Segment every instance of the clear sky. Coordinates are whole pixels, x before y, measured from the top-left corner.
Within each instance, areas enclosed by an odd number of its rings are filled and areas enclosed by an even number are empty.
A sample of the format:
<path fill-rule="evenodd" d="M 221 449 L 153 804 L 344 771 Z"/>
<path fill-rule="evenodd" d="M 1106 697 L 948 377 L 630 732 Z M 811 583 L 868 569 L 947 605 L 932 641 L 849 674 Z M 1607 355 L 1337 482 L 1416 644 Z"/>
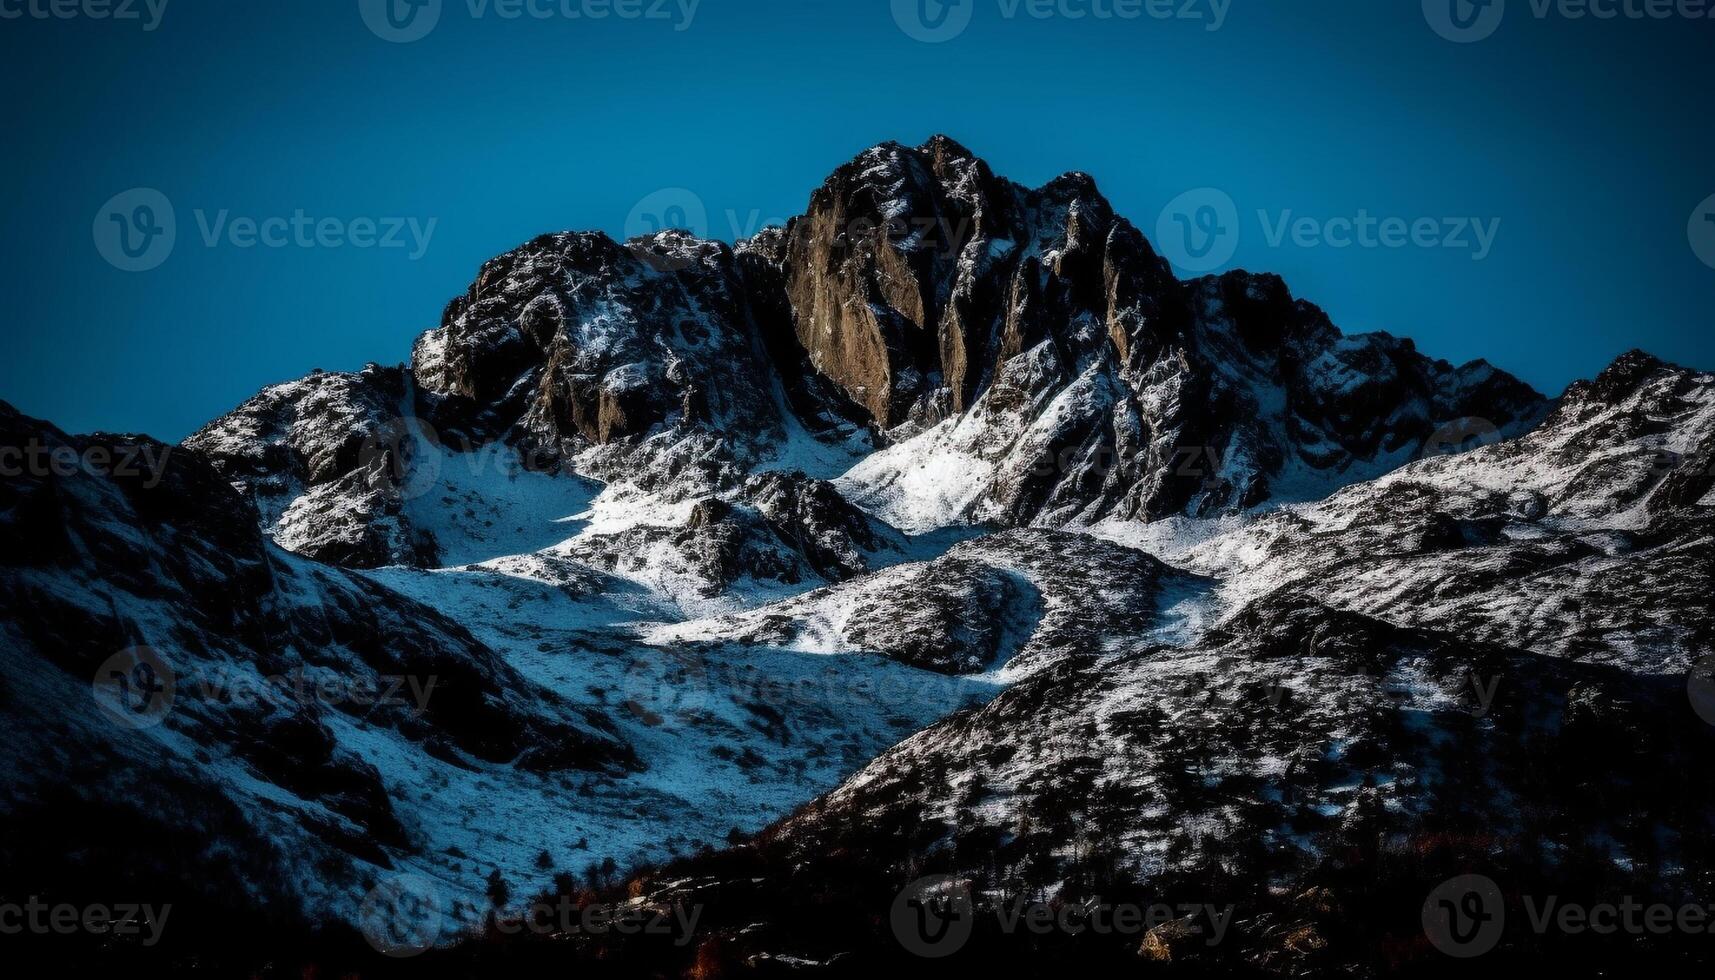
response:
<path fill-rule="evenodd" d="M 1631 18 L 1643 0 L 1592 0 L 1620 16 L 1574 18 L 1550 0 L 1506 0 L 1484 9 L 1456 0 L 604 0 L 434 0 L 418 11 L 362 0 L 108 0 L 0 0 L 0 66 L 10 95 L 0 107 L 7 228 L 0 241 L 7 295 L 0 397 L 75 432 L 104 427 L 178 439 L 267 384 L 321 369 L 399 362 L 485 259 L 546 230 L 636 228 L 638 203 L 688 191 L 706 208 L 708 234 L 728 240 L 800 211 L 823 176 L 869 144 L 946 132 L 1022 183 L 1081 169 L 1152 239 L 1166 206 L 1190 189 L 1215 188 L 1238 228 L 1226 266 L 1278 272 L 1349 332 L 1388 329 L 1451 361 L 1483 356 L 1552 393 L 1635 345 L 1698 368 L 1715 368 L 1715 267 L 1714 221 L 1715 139 L 1708 102 L 1715 20 Z M 1384 236 L 1385 218 L 1421 225 L 1424 235 Z M 171 205 L 174 236 L 163 256 L 161 200 Z M 1455 44 L 1458 22 L 1483 38 Z M 139 19 L 90 16 L 117 6 Z"/>

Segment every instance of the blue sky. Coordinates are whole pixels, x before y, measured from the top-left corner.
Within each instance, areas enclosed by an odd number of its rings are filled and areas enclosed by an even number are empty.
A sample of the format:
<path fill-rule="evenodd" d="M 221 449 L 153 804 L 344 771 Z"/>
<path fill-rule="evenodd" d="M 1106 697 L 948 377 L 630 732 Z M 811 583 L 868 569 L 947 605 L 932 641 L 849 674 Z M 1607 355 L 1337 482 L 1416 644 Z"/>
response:
<path fill-rule="evenodd" d="M 1507 0 L 1483 39 L 1459 44 L 1436 33 L 1437 6 L 1466 0 L 1135 0 L 796 0 L 442 0 L 431 29 L 414 41 L 389 41 L 367 26 L 361 0 L 280 3 L 167 0 L 157 19 L 137 0 L 138 20 L 88 17 L 108 0 L 76 1 L 58 18 L 43 0 L 0 0 L 0 67 L 14 96 L 0 110 L 8 232 L 0 241 L 10 294 L 0 397 L 70 430 L 131 430 L 176 440 L 267 384 L 321 369 L 399 362 L 485 259 L 544 231 L 599 228 L 620 237 L 644 201 L 690 200 L 703 206 L 711 236 L 729 239 L 798 212 L 825 174 L 869 144 L 948 132 L 1009 177 L 1034 185 L 1068 169 L 1089 172 L 1118 209 L 1154 238 L 1164 208 L 1189 190 L 1215 188 L 1239 228 L 1226 266 L 1278 272 L 1349 332 L 1385 328 L 1453 361 L 1482 356 L 1552 393 L 1635 345 L 1698 368 L 1715 368 L 1715 267 L 1715 238 L 1699 238 L 1715 183 L 1706 91 L 1715 20 L 1571 17 L 1547 0 Z M 137 187 L 155 190 L 172 206 L 175 240 L 158 265 L 126 272 L 112 209 L 134 216 Z M 1381 236 L 1385 218 L 1424 235 Z M 1366 214 L 1374 224 L 1366 247 L 1352 231 Z"/>

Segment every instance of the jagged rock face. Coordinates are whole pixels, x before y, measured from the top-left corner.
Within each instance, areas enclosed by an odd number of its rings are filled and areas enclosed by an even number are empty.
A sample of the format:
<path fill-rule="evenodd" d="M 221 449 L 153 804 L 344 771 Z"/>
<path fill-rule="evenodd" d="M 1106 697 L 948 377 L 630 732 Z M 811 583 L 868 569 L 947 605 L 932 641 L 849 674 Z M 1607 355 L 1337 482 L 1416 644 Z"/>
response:
<path fill-rule="evenodd" d="M 776 370 L 791 408 L 812 432 L 838 434 L 844 431 L 865 428 L 872 419 L 865 408 L 852 400 L 838 383 L 816 370 L 809 351 L 800 343 L 788 287 L 788 236 L 785 228 L 770 227 L 734 245 L 736 264 L 744 283 L 764 354 Z"/>
<path fill-rule="evenodd" d="M 962 961 L 1052 972 L 1073 961 L 1135 971 L 1138 957 L 1188 966 L 1196 975 L 1373 976 L 1444 973 L 1446 959 L 1417 933 L 1425 894 L 1455 874 L 1482 873 L 1526 894 L 1668 894 L 1707 902 L 1711 786 L 1683 774 L 1715 745 L 1715 730 L 1690 713 L 1681 678 L 1612 669 L 1395 625 L 1296 599 L 1269 598 L 1247 606 L 1185 647 L 1141 643 L 1103 660 L 1069 658 L 900 743 L 833 791 L 734 851 L 680 861 L 631 885 L 646 902 L 691 886 L 705 906 L 705 944 L 733 961 L 830 961 L 860 972 L 919 969 L 888 920 L 904 882 L 945 877 L 972 895 L 978 927 L 957 948 Z M 1050 944 L 983 925 L 1025 897 L 1047 893 L 1059 909 L 1129 894 L 1222 907 L 1222 941 L 1204 942 L 1210 922 L 1187 917 L 1127 939 L 1089 930 Z M 1513 973 L 1524 960 L 1588 964 L 1595 957 L 1656 956 L 1653 943 L 1594 946 L 1552 931 L 1508 943 L 1483 959 Z M 1696 952 L 1699 936 L 1658 955 L 1665 964 Z"/>
<path fill-rule="evenodd" d="M 670 495 L 701 487 L 687 502 L 687 518 L 680 524 L 641 522 L 613 532 L 590 533 L 564 543 L 563 552 L 593 566 L 657 583 L 663 591 L 678 597 L 682 612 L 732 605 L 731 594 L 758 596 L 801 590 L 863 574 L 880 565 L 903 560 L 908 545 L 905 537 L 849 504 L 828 482 L 812 479 L 799 472 L 767 471 L 730 486 L 720 482 L 724 472 L 702 481 L 679 480 L 666 490 Z"/>
<path fill-rule="evenodd" d="M 423 428 L 406 421 L 411 413 L 407 379 L 401 369 L 371 365 L 357 373 L 315 373 L 298 381 L 272 386 L 186 439 L 185 446 L 203 456 L 256 506 L 264 527 L 280 545 L 307 557 L 360 569 L 395 563 L 432 563 L 438 549 L 432 535 L 415 527 L 406 514 L 399 480 L 423 445 L 414 435 Z"/>
<path fill-rule="evenodd" d="M 915 150 L 885 143 L 840 169 L 813 197 L 809 213 L 790 227 L 789 290 L 800 338 L 818 369 L 843 385 L 900 444 L 858 465 L 841 485 L 856 498 L 907 529 L 962 520 L 1045 524 L 1235 511 L 1277 496 L 1318 496 L 1335 485 L 1382 472 L 1419 454 L 1438 428 L 1462 418 L 1479 417 L 1486 431 L 1518 432 L 1541 416 L 1544 401 L 1526 386 L 1478 361 L 1460 368 L 1419 356 L 1410 343 L 1383 334 L 1343 337 L 1316 307 L 1292 297 L 1278 278 L 1237 272 L 1180 284 L 1133 226 L 1115 214 L 1087 175 L 1068 174 L 1033 192 L 996 178 L 957 144 L 939 137 Z M 963 486 L 946 489 L 951 468 Z"/>
<path fill-rule="evenodd" d="M 1234 595 L 1295 594 L 1363 613 L 1441 629 L 1484 642 L 1525 645 L 1540 652 L 1667 672 L 1681 671 L 1715 646 L 1715 612 L 1704 598 L 1715 588 L 1715 530 L 1710 505 L 1715 475 L 1708 463 L 1715 440 L 1715 376 L 1672 367 L 1635 351 L 1622 357 L 1593 381 L 1573 384 L 1542 424 L 1524 436 L 1457 455 L 1424 459 L 1371 482 L 1356 484 L 1311 507 L 1268 514 L 1246 527 L 1187 547 L 1160 550 L 1171 563 L 1227 579 Z"/>
<path fill-rule="evenodd" d="M 889 824 L 1002 844 L 1028 826 L 1064 841 L 1080 830 L 1114 849 L 1143 881 L 1202 866 L 1216 849 L 1242 841 L 1260 851 L 1220 856 L 1235 863 L 1255 861 L 1265 845 L 1272 853 L 1264 866 L 1247 869 L 1277 883 L 1305 874 L 1353 843 L 1353 822 L 1368 821 L 1371 844 L 1384 823 L 1400 832 L 1432 812 L 1439 826 L 1480 828 L 1497 840 L 1584 833 L 1614 823 L 1629 826 L 1627 848 L 1653 850 L 1652 829 L 1628 819 L 1632 794 L 1646 795 L 1662 823 L 1679 828 L 1701 825 L 1713 800 L 1707 788 L 1683 794 L 1672 768 L 1715 742 L 1715 734 L 1695 722 L 1674 679 L 1614 671 L 1390 624 L 1293 599 L 1268 599 L 1246 607 L 1188 647 L 1140 646 L 1105 662 L 1068 659 L 1015 685 L 992 701 L 913 736 L 772 832 L 774 839 L 809 856 L 870 836 L 859 828 Z M 997 855 L 980 844 L 956 859 L 965 873 L 989 866 Z M 1556 779 L 1530 770 L 1549 758 L 1576 766 Z M 1626 762 L 1616 768 L 1575 761 L 1601 743 L 1601 755 Z M 900 834 L 893 861 L 924 841 Z M 1683 846 L 1700 853 L 1708 843 L 1687 839 Z"/>
<path fill-rule="evenodd" d="M 958 522 L 1051 526 L 1241 511 L 1271 498 L 1306 499 L 1413 459 L 1446 424 L 1474 416 L 1480 432 L 1516 433 L 1540 416 L 1545 403 L 1524 385 L 1480 362 L 1454 369 L 1383 333 L 1343 338 L 1316 307 L 1292 297 L 1277 278 L 1236 272 L 1183 284 L 1086 175 L 1071 172 L 1032 190 L 1003 179 L 953 140 L 937 136 L 918 148 L 883 143 L 840 168 L 814 193 L 804 216 L 731 247 L 669 231 L 619 244 L 598 233 L 545 235 L 485 264 L 474 284 L 415 345 L 408 378 L 391 371 L 316 378 L 271 390 L 189 441 L 258 497 L 274 538 L 297 552 L 348 565 L 433 564 L 444 550 L 392 490 L 423 452 L 468 452 L 499 442 L 518 448 L 528 469 L 567 470 L 683 502 L 714 494 L 746 507 L 740 489 L 760 464 L 822 440 L 811 452 L 829 459 L 863 445 L 869 427 L 891 442 L 836 482 L 843 494 L 907 532 Z M 825 575 L 830 555 L 791 558 Z M 740 549 L 763 557 L 775 544 L 759 538 Z M 759 570 L 775 578 L 796 574 L 784 566 Z"/>
<path fill-rule="evenodd" d="M 763 352 L 745 284 L 729 248 L 674 231 L 620 245 L 600 233 L 547 235 L 486 263 L 468 292 L 448 305 L 441 328 L 421 336 L 413 353 L 413 376 L 422 391 L 447 402 L 430 416 L 450 421 L 470 417 L 491 433 L 503 433 L 516 425 L 548 447 L 570 442 L 605 444 L 646 434 L 660 424 L 716 426 L 739 447 L 748 448 L 779 439 L 781 420 L 772 395 L 775 376 Z"/>
<path fill-rule="evenodd" d="M 1065 659 L 1099 657 L 1112 636 L 1136 636 L 1171 626 L 1161 598 L 1196 587 L 1197 578 L 1175 573 L 1147 554 L 1087 536 L 1034 529 L 1016 529 L 962 542 L 934 560 L 904 564 L 730 616 L 675 626 L 663 636 L 829 652 L 852 651 L 870 653 L 940 673 L 1022 677 Z"/>
<path fill-rule="evenodd" d="M 901 537 L 846 501 L 832 484 L 797 473 L 773 472 L 758 474 L 747 481 L 743 493 L 772 528 L 799 553 L 803 554 L 817 573 L 832 582 L 870 571 L 870 556 L 879 552 L 902 552 Z"/>
<path fill-rule="evenodd" d="M 942 332 L 942 319 L 953 297 L 946 289 L 959 275 L 958 260 L 967 243 L 978 242 L 977 228 L 991 192 L 1008 193 L 983 164 L 943 139 L 918 151 L 888 143 L 872 149 L 837 171 L 812 195 L 806 214 L 788 228 L 787 286 L 800 342 L 818 371 L 836 382 L 887 429 L 903 422 L 914 410 L 921 414 L 933 409 L 919 402 L 945 383 L 961 390 L 966 363 L 961 335 Z"/>
<path fill-rule="evenodd" d="M 1133 227 L 1116 218 L 1087 175 L 1068 174 L 1035 191 L 996 177 L 985 164 L 949 138 L 938 136 L 917 149 L 890 143 L 873 148 L 836 171 L 813 195 L 806 214 L 788 226 L 787 285 L 800 341 L 817 370 L 840 384 L 885 429 L 911 421 L 923 426 L 967 409 L 1005 361 L 1050 338 L 1072 362 L 1096 350 L 1099 331 L 1111 330 L 1121 344 L 1151 325 L 1163 299 L 1171 300 L 1171 275 Z"/>
<path fill-rule="evenodd" d="M 793 918 L 788 910 L 816 894 L 846 897 L 839 923 L 884 919 L 901 881 L 936 872 L 964 881 L 978 898 L 1045 892 L 1068 904 L 1129 889 L 1233 902 L 1229 937 L 1217 950 L 1174 942 L 1171 928 L 1132 945 L 1132 953 L 1227 973 L 1382 975 L 1377 962 L 1435 971 L 1441 954 L 1398 938 L 1415 932 L 1424 895 L 1454 874 L 1485 873 L 1522 894 L 1640 893 L 1711 897 L 1706 878 L 1715 801 L 1707 782 L 1684 777 L 1715 741 L 1707 719 L 1715 508 L 1715 378 L 1630 352 L 1593 381 L 1575 383 L 1529 434 L 1459 454 L 1425 459 L 1311 505 L 1277 509 L 1246 521 L 1107 522 L 1095 529 L 1213 578 L 1166 588 L 1206 614 L 1180 634 L 1098 625 L 1098 643 L 1039 658 L 996 698 L 906 739 L 834 790 L 735 852 L 676 863 L 640 891 L 699 881 L 721 948 L 736 959 L 839 954 L 859 969 L 892 963 L 896 941 L 888 932 Z M 866 630 L 897 637 L 906 655 L 916 626 L 939 602 L 938 590 L 903 566 L 701 628 L 754 643 L 802 642 L 807 635 L 847 648 Z M 1024 648 L 1041 647 L 1061 589 L 1086 601 L 1120 577 L 1085 536 L 1058 532 L 1049 539 L 1063 561 L 1039 578 L 1015 531 L 971 541 L 930 565 L 957 595 L 976 562 L 1021 571 L 1042 587 L 1044 614 Z M 1575 964 L 1600 951 L 1550 934 L 1491 954 L 1508 965 L 1548 953 Z M 964 956 L 1027 963 L 1042 950 L 980 933 Z M 1080 940 L 1049 956 L 1098 956 L 1102 940 Z M 874 596 L 881 612 L 840 620 Z M 1464 386 L 1482 391 L 1488 376 L 1466 371 Z M 955 632 L 943 631 L 939 646 L 959 651 Z"/>

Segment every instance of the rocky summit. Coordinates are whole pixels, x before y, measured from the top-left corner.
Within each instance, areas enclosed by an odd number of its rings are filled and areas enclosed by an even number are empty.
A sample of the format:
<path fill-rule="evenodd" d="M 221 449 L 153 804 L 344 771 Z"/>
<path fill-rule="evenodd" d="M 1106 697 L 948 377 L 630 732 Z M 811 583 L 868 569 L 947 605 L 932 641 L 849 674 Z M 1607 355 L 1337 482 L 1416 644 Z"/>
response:
<path fill-rule="evenodd" d="M 1424 899 L 1444 880 L 1479 874 L 1506 893 L 1707 903 L 1715 802 L 1700 773 L 1714 741 L 1715 377 L 1632 352 L 1552 400 L 1484 361 L 1453 366 L 1385 333 L 1346 335 L 1276 276 L 1237 271 L 1184 282 L 1082 172 L 1027 189 L 942 135 L 916 147 L 884 142 L 836 169 L 787 224 L 730 245 L 671 230 L 621 243 L 599 232 L 548 233 L 486 263 L 399 364 L 272 385 L 174 447 L 133 435 L 69 435 L 0 404 L 0 453 L 57 462 L 0 484 L 0 628 L 6 648 L 0 862 L 7 895 L 128 890 L 171 898 L 181 910 L 162 956 L 184 970 L 373 972 L 377 950 L 464 976 L 499 956 L 516 975 L 868 975 L 964 964 L 1044 974 L 1076 966 L 1205 975 L 1429 974 L 1446 961 Z M 537 899 L 699 913 L 683 942 L 566 930 L 518 935 L 498 924 Z M 1490 966 L 1627 958 L 1666 970 L 1709 959 L 1677 938 L 1595 946 L 1526 929 L 1508 932 Z M 1116 900 L 1178 911 L 1146 928 L 1039 936 L 981 918 L 1028 905 L 1081 916 Z M 931 887 L 981 919 L 965 949 L 923 952 L 891 912 Z"/>

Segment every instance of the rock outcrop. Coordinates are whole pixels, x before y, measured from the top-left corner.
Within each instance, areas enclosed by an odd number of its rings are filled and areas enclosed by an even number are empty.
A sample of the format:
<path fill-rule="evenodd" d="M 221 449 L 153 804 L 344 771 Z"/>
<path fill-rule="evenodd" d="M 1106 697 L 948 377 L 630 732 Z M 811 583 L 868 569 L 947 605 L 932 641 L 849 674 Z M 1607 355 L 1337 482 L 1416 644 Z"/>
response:
<path fill-rule="evenodd" d="M 434 564 L 443 550 L 394 492 L 424 453 L 467 453 L 502 443 L 531 471 L 569 471 L 676 501 L 715 496 L 744 506 L 743 485 L 759 470 L 788 467 L 807 454 L 844 494 L 894 525 L 914 531 L 956 522 L 1046 526 L 1236 512 L 1271 499 L 1312 498 L 1444 446 L 1447 427 L 1469 424 L 1482 435 L 1517 433 L 1541 416 L 1546 403 L 1526 386 L 1481 362 L 1455 368 L 1383 333 L 1346 337 L 1275 277 L 1234 273 L 1181 283 L 1133 225 L 1115 213 L 1089 176 L 1071 172 L 1033 190 L 1004 179 L 953 140 L 938 135 L 919 147 L 882 143 L 839 168 L 813 193 L 804 215 L 731 247 L 670 230 L 621 244 L 600 233 L 547 234 L 491 261 L 414 348 L 409 369 L 316 377 L 270 390 L 187 441 L 258 498 L 275 539 L 303 554 L 351 565 Z M 800 556 L 825 573 L 828 556 Z"/>

